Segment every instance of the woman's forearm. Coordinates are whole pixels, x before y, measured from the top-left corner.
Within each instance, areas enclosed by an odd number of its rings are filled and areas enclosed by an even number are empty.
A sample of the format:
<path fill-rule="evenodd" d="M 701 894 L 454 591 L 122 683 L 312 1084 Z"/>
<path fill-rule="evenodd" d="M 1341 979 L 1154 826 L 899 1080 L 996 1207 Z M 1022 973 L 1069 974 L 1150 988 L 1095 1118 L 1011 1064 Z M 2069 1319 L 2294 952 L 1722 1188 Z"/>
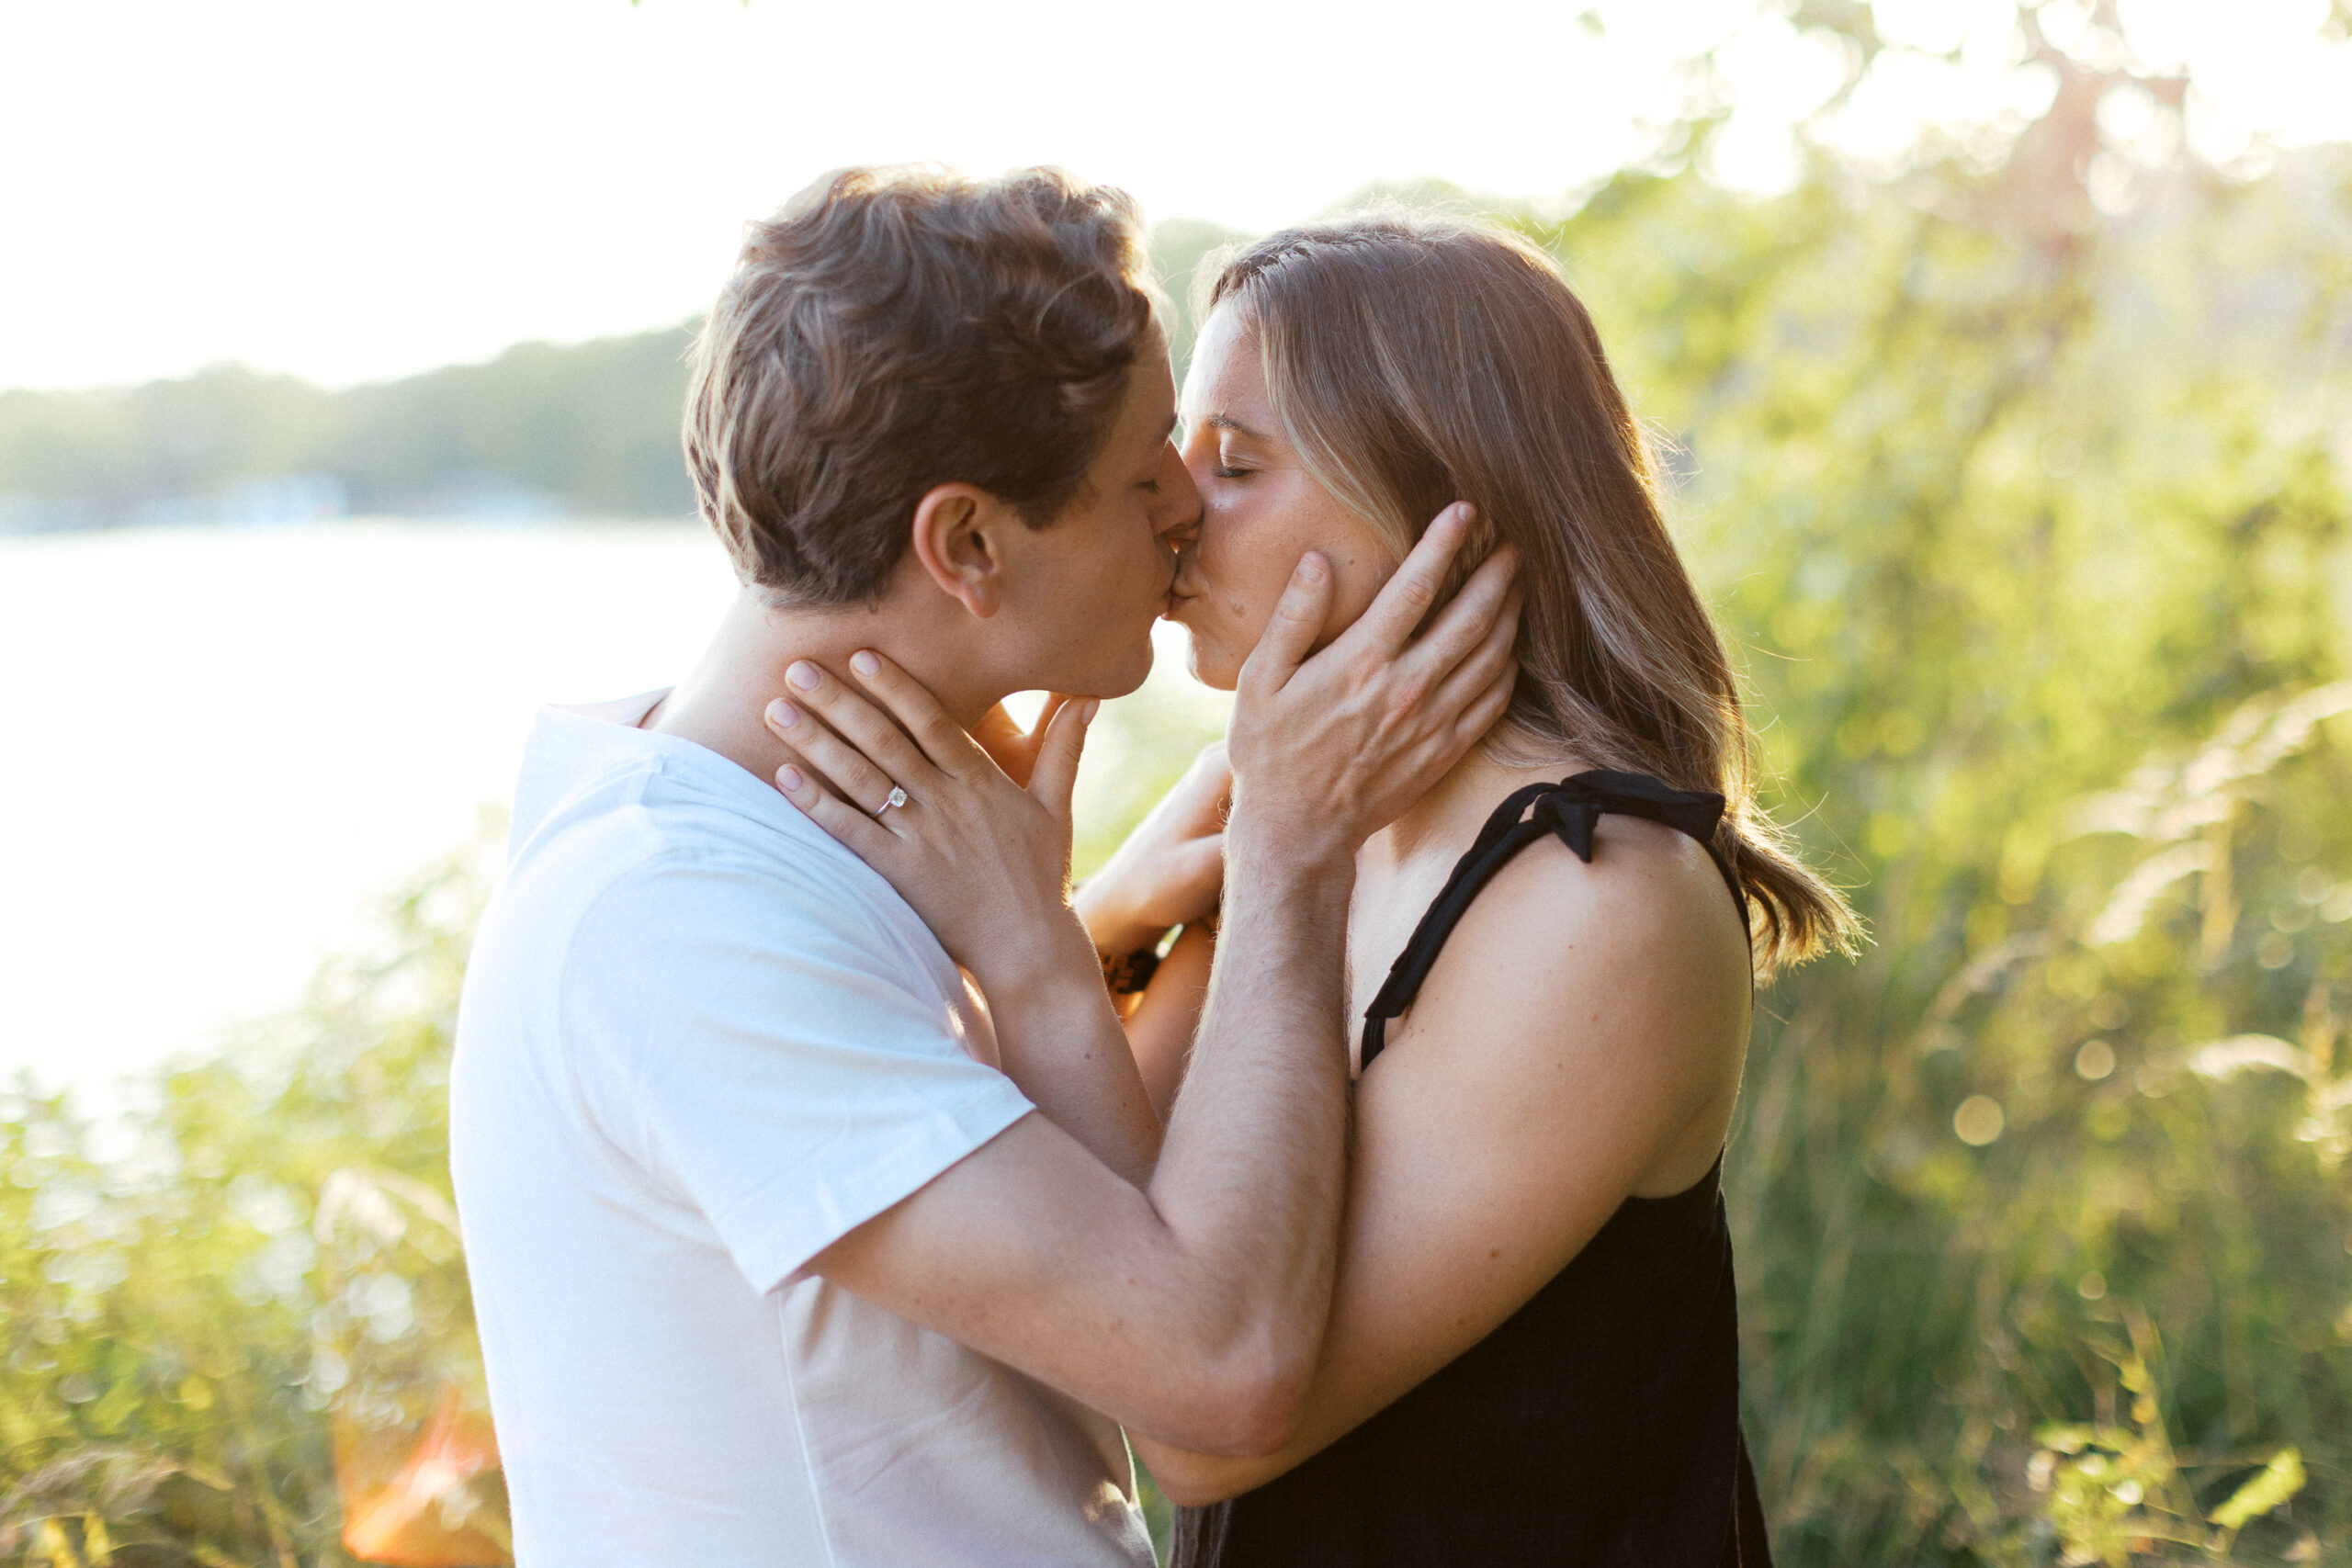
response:
<path fill-rule="evenodd" d="M 1213 930 L 1205 924 L 1186 925 L 1175 944 L 1160 963 L 1135 1009 L 1124 1021 L 1128 1042 L 1151 1104 L 1162 1126 L 1166 1124 L 1181 1088 L 1205 1002 L 1216 944 Z"/>

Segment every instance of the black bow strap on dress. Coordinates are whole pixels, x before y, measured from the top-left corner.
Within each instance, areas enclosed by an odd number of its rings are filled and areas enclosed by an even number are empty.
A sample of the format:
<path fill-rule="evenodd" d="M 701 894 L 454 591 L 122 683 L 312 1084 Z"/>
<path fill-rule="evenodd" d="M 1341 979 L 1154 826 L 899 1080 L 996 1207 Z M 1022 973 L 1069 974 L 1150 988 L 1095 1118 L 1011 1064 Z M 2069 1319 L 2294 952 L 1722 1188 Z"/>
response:
<path fill-rule="evenodd" d="M 1455 924 L 1493 875 L 1528 845 L 1549 834 L 1557 836 L 1583 863 L 1592 863 L 1595 825 L 1608 812 L 1642 818 L 1681 831 L 1707 849 L 1746 919 L 1747 898 L 1739 880 L 1713 840 L 1727 804 L 1720 793 L 1675 790 L 1651 775 L 1594 769 L 1552 784 L 1531 784 L 1510 795 L 1492 814 L 1416 929 L 1365 1014 L 1360 1066 L 1367 1068 L 1384 1046 L 1385 1024 L 1409 1007 Z"/>

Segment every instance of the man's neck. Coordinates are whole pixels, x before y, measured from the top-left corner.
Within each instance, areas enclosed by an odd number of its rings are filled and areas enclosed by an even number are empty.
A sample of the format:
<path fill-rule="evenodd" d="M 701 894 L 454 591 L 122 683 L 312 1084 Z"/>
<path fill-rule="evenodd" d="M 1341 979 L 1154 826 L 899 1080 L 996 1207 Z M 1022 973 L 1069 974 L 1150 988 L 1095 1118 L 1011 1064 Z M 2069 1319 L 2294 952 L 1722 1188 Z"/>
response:
<path fill-rule="evenodd" d="M 966 653 L 910 634 L 908 606 L 887 599 L 880 607 L 774 608 L 755 587 L 741 589 L 694 670 L 644 720 L 644 728 L 686 739 L 722 755 L 763 780 L 771 780 L 788 754 L 764 724 L 763 714 L 772 700 L 794 696 L 786 673 L 795 661 L 806 659 L 854 682 L 847 660 L 857 650 L 871 649 L 891 659 L 928 688 L 955 719 L 968 728 L 1008 693 L 998 691 Z"/>

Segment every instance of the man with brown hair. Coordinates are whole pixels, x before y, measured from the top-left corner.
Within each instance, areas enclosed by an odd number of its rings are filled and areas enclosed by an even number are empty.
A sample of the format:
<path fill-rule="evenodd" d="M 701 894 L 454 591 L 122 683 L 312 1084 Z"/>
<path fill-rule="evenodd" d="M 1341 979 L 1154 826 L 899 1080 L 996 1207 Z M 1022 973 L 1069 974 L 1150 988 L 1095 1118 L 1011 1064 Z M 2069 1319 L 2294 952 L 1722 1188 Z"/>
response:
<path fill-rule="evenodd" d="M 684 444 L 704 507 L 744 583 L 698 668 L 672 693 L 540 717 L 518 786 L 507 874 L 480 931 L 462 1004 L 452 1087 L 452 1162 L 522 1564 L 1148 1564 L 1120 1420 L 1195 1450 L 1267 1452 L 1288 1436 L 1328 1312 L 1347 1096 L 1340 955 L 1353 851 L 1330 799 L 1252 798 L 1227 834 L 1227 944 L 1183 1099 L 1162 1143 L 1102 987 L 1069 985 L 1067 942 L 1085 940 L 1065 901 L 1008 898 L 1005 919 L 1035 925 L 1037 965 L 965 976 L 892 887 L 769 786 L 789 755 L 762 716 L 780 693 L 820 714 L 883 654 L 971 728 L 1020 689 L 1116 696 L 1142 682 L 1171 571 L 1169 539 L 1196 519 L 1199 501 L 1174 450 L 1169 366 L 1127 198 L 1046 170 L 976 183 L 933 172 L 849 170 L 756 226 L 700 341 Z M 1337 648 L 1267 687 L 1267 723 L 1382 687 L 1379 662 Z M 1066 835 L 1069 792 L 1091 700 L 1065 706 L 1036 750 L 1030 798 Z M 1284 613 L 1303 659 L 1329 574 L 1307 566 Z M 1434 593 L 1445 552 L 1426 550 L 1399 571 L 1400 600 Z M 922 811 L 899 790 L 864 809 Z"/>

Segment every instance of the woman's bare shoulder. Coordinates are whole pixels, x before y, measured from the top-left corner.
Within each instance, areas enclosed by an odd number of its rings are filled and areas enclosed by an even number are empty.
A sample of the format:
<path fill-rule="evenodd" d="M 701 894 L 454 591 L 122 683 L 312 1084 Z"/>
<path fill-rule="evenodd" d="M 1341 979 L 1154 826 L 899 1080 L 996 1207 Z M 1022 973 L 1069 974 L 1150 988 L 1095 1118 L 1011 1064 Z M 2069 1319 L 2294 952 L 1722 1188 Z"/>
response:
<path fill-rule="evenodd" d="M 1603 958 L 1611 963 L 1635 962 L 1691 979 L 1730 964 L 1744 988 L 1747 971 L 1747 938 L 1741 913 L 1708 847 L 1683 832 L 1637 818 L 1607 814 L 1595 826 L 1590 861 L 1582 860 L 1555 834 L 1538 840 L 1514 857 L 1469 907 L 1447 952 L 1460 945 L 1467 955 L 1523 953 L 1530 948 L 1552 954 L 1556 964 Z"/>
<path fill-rule="evenodd" d="M 1608 815 L 1597 826 L 1589 863 L 1554 836 L 1532 843 L 1498 873 L 1466 910 L 1391 1044 L 1453 1059 L 1450 1067 L 1529 1095 L 1611 1093 L 1648 1108 L 1662 1135 L 1736 1085 L 1747 1027 L 1750 973 L 1746 931 L 1720 872 L 1704 846 L 1682 832 L 1638 818 Z"/>

